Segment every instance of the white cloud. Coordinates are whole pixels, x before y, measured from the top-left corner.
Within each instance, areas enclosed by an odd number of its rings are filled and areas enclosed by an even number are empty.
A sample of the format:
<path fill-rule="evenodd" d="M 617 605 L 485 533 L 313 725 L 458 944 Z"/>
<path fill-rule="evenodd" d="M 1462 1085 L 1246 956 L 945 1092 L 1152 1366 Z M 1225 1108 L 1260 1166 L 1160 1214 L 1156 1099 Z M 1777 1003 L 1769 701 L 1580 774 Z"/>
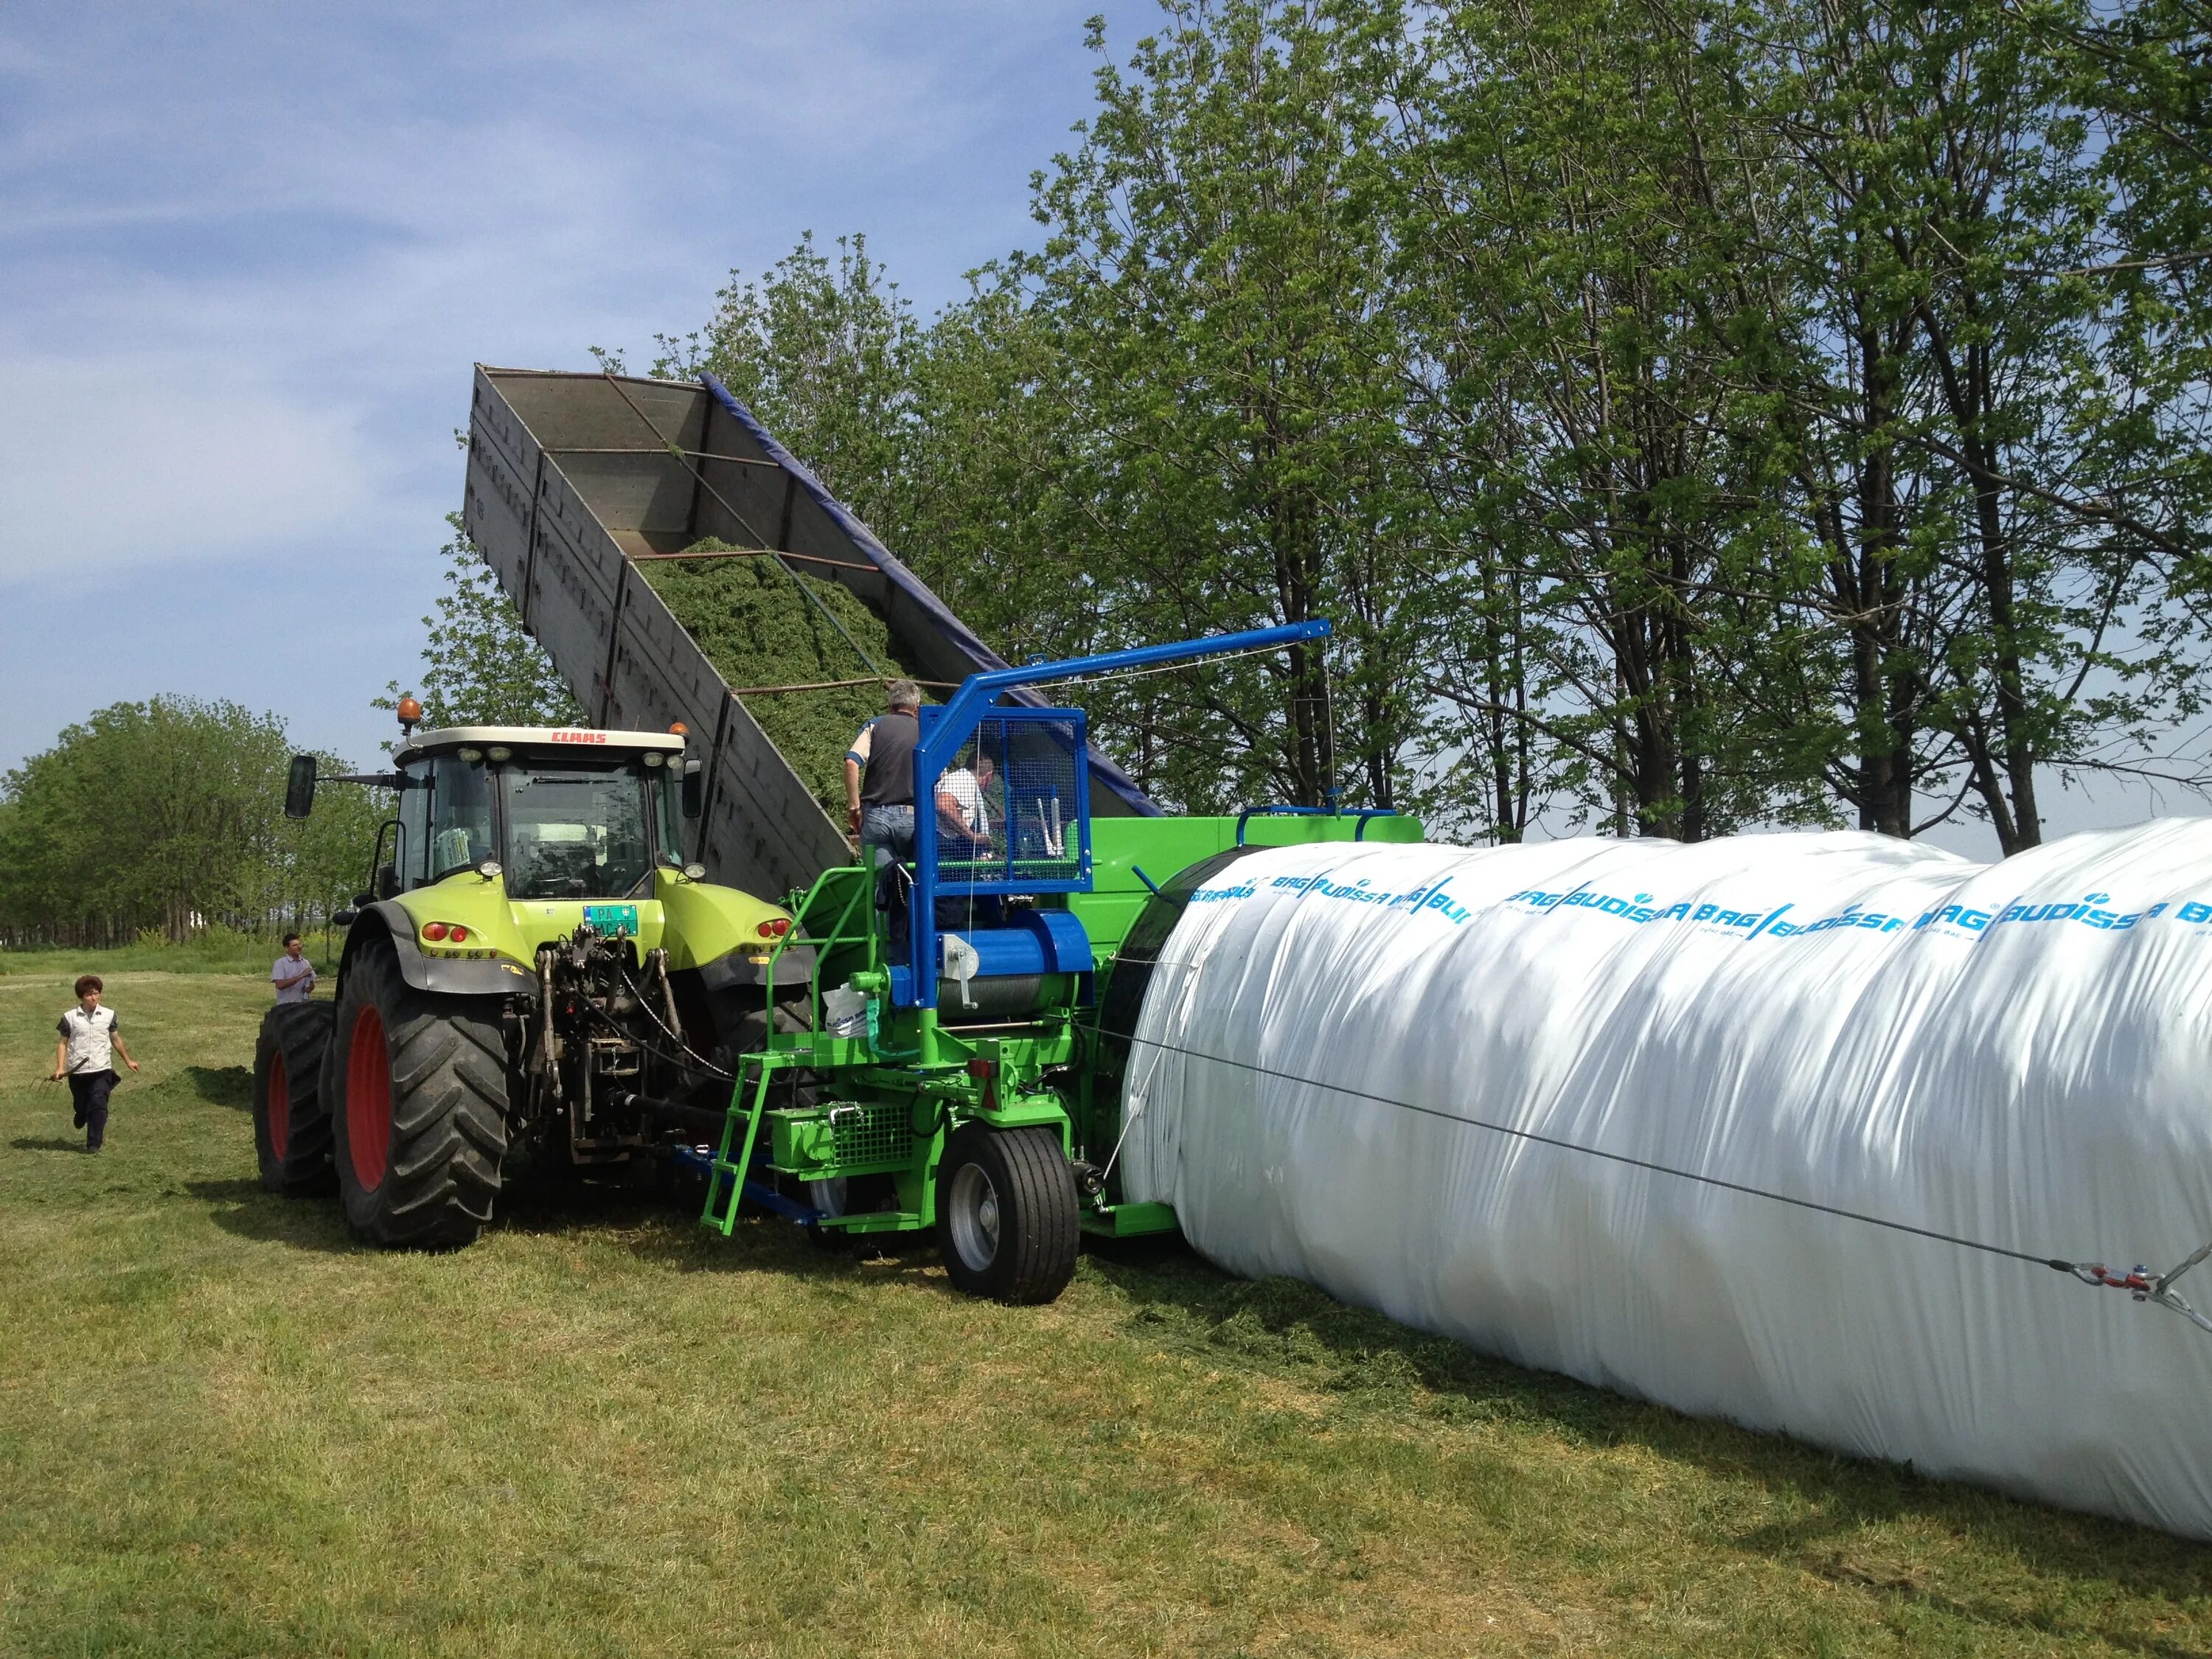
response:
<path fill-rule="evenodd" d="M 140 361 L 15 361 L 0 360 L 0 580 L 21 580 L 152 562 L 234 556 L 278 545 L 360 514 L 372 498 L 360 437 L 345 413 L 246 383 L 212 384 L 189 368 L 164 373 Z"/>

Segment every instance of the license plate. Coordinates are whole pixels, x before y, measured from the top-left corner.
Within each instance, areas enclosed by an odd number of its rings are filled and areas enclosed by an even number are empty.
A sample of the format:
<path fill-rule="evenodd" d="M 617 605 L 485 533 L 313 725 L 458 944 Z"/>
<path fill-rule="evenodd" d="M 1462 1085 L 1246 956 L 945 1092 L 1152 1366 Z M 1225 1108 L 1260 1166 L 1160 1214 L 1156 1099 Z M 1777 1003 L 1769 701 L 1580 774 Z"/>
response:
<path fill-rule="evenodd" d="M 636 937 L 639 932 L 637 907 L 634 904 L 586 904 L 584 908 L 584 922 L 602 936 L 618 937 Z"/>

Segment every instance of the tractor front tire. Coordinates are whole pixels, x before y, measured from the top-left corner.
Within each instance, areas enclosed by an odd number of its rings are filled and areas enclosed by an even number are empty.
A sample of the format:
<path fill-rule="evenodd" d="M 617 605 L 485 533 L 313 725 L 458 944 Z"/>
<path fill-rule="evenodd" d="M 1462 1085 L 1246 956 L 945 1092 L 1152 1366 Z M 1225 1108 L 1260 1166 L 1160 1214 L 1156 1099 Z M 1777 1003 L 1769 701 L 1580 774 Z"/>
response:
<path fill-rule="evenodd" d="M 937 1237 L 942 1260 L 957 1289 L 1018 1306 L 1050 1303 L 1063 1291 L 1073 1274 L 1079 1248 L 1079 1200 L 1057 1132 L 1036 1126 L 999 1131 L 973 1123 L 951 1136 L 940 1163 L 936 1187 Z"/>
<path fill-rule="evenodd" d="M 453 1248 L 471 1243 L 492 1217 L 507 1142 L 507 1056 L 497 1003 L 421 993 L 406 985 L 389 943 L 367 945 L 349 970 L 337 1007 L 331 1110 L 339 1188 L 349 1223 L 364 1240 L 382 1247 Z"/>
<path fill-rule="evenodd" d="M 254 1130 L 260 1177 L 265 1190 L 289 1197 L 323 1194 L 335 1189 L 331 1116 L 322 1092 L 325 1056 L 330 1043 L 336 1010 L 330 1003 L 306 1002 L 273 1006 L 264 1016 L 256 1048 L 253 1089 Z"/>

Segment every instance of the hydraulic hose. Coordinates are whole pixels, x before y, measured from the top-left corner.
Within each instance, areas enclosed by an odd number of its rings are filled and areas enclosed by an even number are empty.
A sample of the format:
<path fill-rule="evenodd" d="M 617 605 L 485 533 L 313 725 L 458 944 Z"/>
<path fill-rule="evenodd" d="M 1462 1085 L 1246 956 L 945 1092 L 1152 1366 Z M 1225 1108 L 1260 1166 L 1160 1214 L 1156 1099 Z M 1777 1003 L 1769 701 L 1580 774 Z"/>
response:
<path fill-rule="evenodd" d="M 659 1120 L 684 1127 L 719 1131 L 726 1124 L 728 1115 L 726 1111 L 696 1107 L 641 1094 L 631 1094 L 624 1097 L 625 1105 Z"/>

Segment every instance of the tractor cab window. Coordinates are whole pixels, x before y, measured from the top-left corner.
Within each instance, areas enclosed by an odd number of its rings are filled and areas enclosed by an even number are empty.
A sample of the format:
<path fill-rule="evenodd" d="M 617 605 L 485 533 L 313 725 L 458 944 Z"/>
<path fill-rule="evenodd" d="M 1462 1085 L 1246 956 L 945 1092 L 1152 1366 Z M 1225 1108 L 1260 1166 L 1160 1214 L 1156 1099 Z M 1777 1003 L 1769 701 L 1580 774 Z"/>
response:
<path fill-rule="evenodd" d="M 481 755 L 466 750 L 438 757 L 434 765 L 428 814 L 428 879 L 434 882 L 495 857 L 489 780 Z"/>
<path fill-rule="evenodd" d="M 679 755 L 675 762 L 649 773 L 648 789 L 658 811 L 658 850 L 679 861 L 684 858 L 684 822 L 681 813 L 682 758 Z"/>
<path fill-rule="evenodd" d="M 430 762 L 417 759 L 403 769 L 404 782 L 398 805 L 398 833 L 394 855 L 398 888 L 403 891 L 425 883 L 428 863 Z"/>
<path fill-rule="evenodd" d="M 507 890 L 513 897 L 542 899 L 625 896 L 641 884 L 653 867 L 647 781 L 635 769 L 568 765 L 558 769 L 514 768 L 504 774 L 507 836 Z"/>

